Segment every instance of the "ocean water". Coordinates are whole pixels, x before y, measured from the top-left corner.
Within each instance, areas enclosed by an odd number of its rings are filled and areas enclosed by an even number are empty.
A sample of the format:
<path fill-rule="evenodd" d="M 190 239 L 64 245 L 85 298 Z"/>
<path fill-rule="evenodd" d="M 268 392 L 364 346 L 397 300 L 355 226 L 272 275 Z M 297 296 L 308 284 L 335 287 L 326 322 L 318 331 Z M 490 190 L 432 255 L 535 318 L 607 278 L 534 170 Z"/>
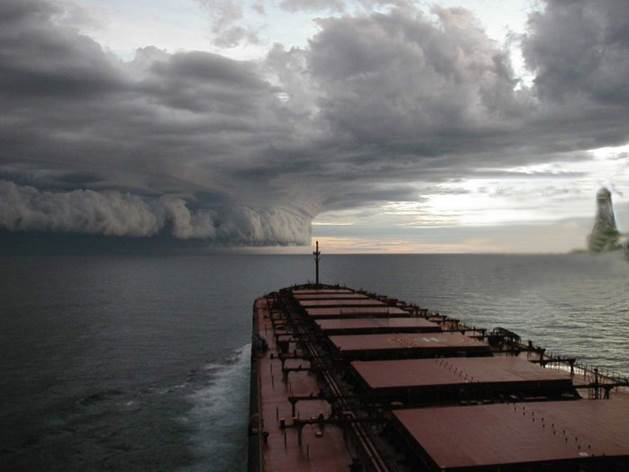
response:
<path fill-rule="evenodd" d="M 312 279 L 312 262 L 309 256 L 208 255 L 200 256 L 118 256 L 0 257 L 0 463 L 5 471 L 143 470 L 238 471 L 246 467 L 250 324 L 253 298 L 278 288 Z M 629 263 L 613 256 L 566 255 L 562 256 L 404 255 L 322 256 L 322 282 L 342 283 L 411 301 L 478 326 L 508 328 L 554 352 L 564 353 L 611 371 L 629 372 Z"/>

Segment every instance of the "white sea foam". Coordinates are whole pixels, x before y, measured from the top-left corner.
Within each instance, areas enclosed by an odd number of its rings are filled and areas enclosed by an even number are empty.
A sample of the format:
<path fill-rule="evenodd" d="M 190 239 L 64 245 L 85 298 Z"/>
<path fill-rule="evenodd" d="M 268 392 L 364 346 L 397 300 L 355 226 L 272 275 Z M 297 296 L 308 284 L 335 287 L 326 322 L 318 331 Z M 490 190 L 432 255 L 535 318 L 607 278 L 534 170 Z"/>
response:
<path fill-rule="evenodd" d="M 185 419 L 195 432 L 192 438 L 192 446 L 198 461 L 191 467 L 185 470 L 211 472 L 236 471 L 245 471 L 247 461 L 247 430 L 249 407 L 250 351 L 252 345 L 248 344 L 237 350 L 231 357 L 221 364 L 214 363 L 206 365 L 205 370 L 210 373 L 210 379 L 208 384 L 192 393 L 189 398 L 194 405 Z"/>

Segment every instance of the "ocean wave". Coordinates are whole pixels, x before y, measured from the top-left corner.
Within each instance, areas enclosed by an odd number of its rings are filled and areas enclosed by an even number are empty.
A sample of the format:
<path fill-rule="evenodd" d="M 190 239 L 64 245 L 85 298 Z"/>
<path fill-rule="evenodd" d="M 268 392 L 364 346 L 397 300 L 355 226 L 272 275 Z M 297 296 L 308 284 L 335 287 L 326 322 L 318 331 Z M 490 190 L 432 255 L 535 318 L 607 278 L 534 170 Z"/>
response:
<path fill-rule="evenodd" d="M 204 369 L 209 374 L 207 383 L 188 396 L 193 406 L 184 419 L 193 432 L 191 439 L 191 447 L 197 460 L 193 465 L 183 469 L 187 471 L 222 472 L 227 470 L 234 471 L 245 471 L 247 463 L 247 430 L 249 405 L 250 357 L 251 345 L 247 344 L 237 350 L 222 363 L 207 364 Z"/>

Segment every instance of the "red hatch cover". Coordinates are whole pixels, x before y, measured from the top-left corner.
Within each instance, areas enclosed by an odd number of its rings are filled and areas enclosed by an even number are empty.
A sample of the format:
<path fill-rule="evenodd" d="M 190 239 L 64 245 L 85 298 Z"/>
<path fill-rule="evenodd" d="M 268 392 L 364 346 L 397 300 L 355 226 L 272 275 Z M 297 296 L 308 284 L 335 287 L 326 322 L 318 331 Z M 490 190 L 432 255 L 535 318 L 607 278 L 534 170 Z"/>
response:
<path fill-rule="evenodd" d="M 397 351 L 405 351 L 405 356 L 418 357 L 429 357 L 440 353 L 449 354 L 456 352 L 468 354 L 487 355 L 491 354 L 489 347 L 486 343 L 458 333 L 450 332 L 448 333 L 403 333 L 330 336 L 330 340 L 341 353 L 351 358 L 373 358 L 374 356 L 391 354 Z"/>
<path fill-rule="evenodd" d="M 313 300 L 350 300 L 367 299 L 369 298 L 365 295 L 357 293 L 338 293 L 334 294 L 295 294 L 293 297 L 300 301 Z"/>
<path fill-rule="evenodd" d="M 297 289 L 292 291 L 293 295 L 316 294 L 333 294 L 331 295 L 343 293 L 350 294 L 354 293 L 354 291 L 349 289 Z"/>
<path fill-rule="evenodd" d="M 352 361 L 352 366 L 371 390 L 404 389 L 414 388 L 439 387 L 475 383 L 495 384 L 557 382 L 572 384 L 570 374 L 550 369 L 546 369 L 520 358 L 512 357 L 478 357 L 476 358 L 457 358 L 413 359 L 390 361 Z"/>
<path fill-rule="evenodd" d="M 423 318 L 411 317 L 390 317 L 386 318 L 360 318 L 338 319 L 320 319 L 314 320 L 321 331 L 329 335 L 338 334 L 380 333 L 385 332 L 401 332 L 405 331 L 420 332 L 441 332 L 441 327 L 437 324 L 429 321 Z"/>
<path fill-rule="evenodd" d="M 409 312 L 396 307 L 384 306 L 377 307 L 342 307 L 306 308 L 306 313 L 313 318 L 349 318 L 358 317 L 362 318 L 367 316 L 372 317 L 388 317 L 392 316 L 396 317 L 405 316 L 411 316 Z"/>
<path fill-rule="evenodd" d="M 420 457 L 428 458 L 436 470 L 452 471 L 459 470 L 478 470 L 482 467 L 496 467 L 507 464 L 566 463 L 582 460 L 606 460 L 610 458 L 622 458 L 629 461 L 629 402 L 621 400 L 580 400 L 574 401 L 525 403 L 521 404 L 498 404 L 478 406 L 444 407 L 401 410 L 394 411 L 394 417 L 409 440 L 413 443 Z"/>
<path fill-rule="evenodd" d="M 360 299 L 329 299 L 307 300 L 298 300 L 298 301 L 302 307 L 342 307 L 365 306 L 387 306 L 384 302 L 374 299 L 362 298 Z"/>

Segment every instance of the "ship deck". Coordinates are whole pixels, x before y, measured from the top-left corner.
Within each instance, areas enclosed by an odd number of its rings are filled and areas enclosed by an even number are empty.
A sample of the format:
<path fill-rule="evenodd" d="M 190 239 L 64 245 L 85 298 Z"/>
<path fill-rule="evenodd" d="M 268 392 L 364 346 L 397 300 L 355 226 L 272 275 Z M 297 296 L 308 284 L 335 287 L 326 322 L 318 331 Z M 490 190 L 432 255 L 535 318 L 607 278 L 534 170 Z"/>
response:
<path fill-rule="evenodd" d="M 555 470 L 578 472 L 629 471 L 629 380 L 604 375 L 571 359 L 552 355 L 530 342 L 524 345 L 514 333 L 466 326 L 458 320 L 400 301 L 340 287 L 306 285 L 282 290 L 256 300 L 253 312 L 253 331 L 249 470 L 254 472 L 319 471 L 331 472 L 542 471 Z"/>
<path fill-rule="evenodd" d="M 283 423 L 289 425 L 293 423 L 293 418 L 315 418 L 321 415 L 327 417 L 331 414 L 330 404 L 324 400 L 315 399 L 299 402 L 294 415 L 289 398 L 296 396 L 317 397 L 320 387 L 315 377 L 309 371 L 295 371 L 284 381 L 282 374 L 282 363 L 279 350 L 275 339 L 275 330 L 270 316 L 272 311 L 268 299 L 258 299 L 255 304 L 254 314 L 258 329 L 257 334 L 267 343 L 268 351 L 256 359 L 257 368 L 258 398 L 259 431 L 267 436 L 264 441 L 260 441 L 258 454 L 259 470 L 264 471 L 284 472 L 347 471 L 352 458 L 347 450 L 341 429 L 333 426 L 319 427 L 315 425 L 303 428 L 300 446 L 299 434 L 295 428 L 279 427 Z M 291 360 L 287 367 L 296 367 L 304 362 Z"/>
<path fill-rule="evenodd" d="M 321 332 L 329 336 L 334 335 L 361 334 L 395 333 L 408 332 L 420 332 L 424 333 L 433 332 L 440 332 L 441 328 L 438 324 L 422 318 L 411 317 L 399 318 L 390 317 L 388 318 L 363 318 L 341 319 L 316 319 L 315 323 Z"/>
<path fill-rule="evenodd" d="M 366 295 L 358 293 L 350 292 L 341 292 L 337 293 L 293 293 L 294 298 L 299 301 L 324 300 L 328 301 L 341 300 L 367 300 L 368 298 Z"/>

